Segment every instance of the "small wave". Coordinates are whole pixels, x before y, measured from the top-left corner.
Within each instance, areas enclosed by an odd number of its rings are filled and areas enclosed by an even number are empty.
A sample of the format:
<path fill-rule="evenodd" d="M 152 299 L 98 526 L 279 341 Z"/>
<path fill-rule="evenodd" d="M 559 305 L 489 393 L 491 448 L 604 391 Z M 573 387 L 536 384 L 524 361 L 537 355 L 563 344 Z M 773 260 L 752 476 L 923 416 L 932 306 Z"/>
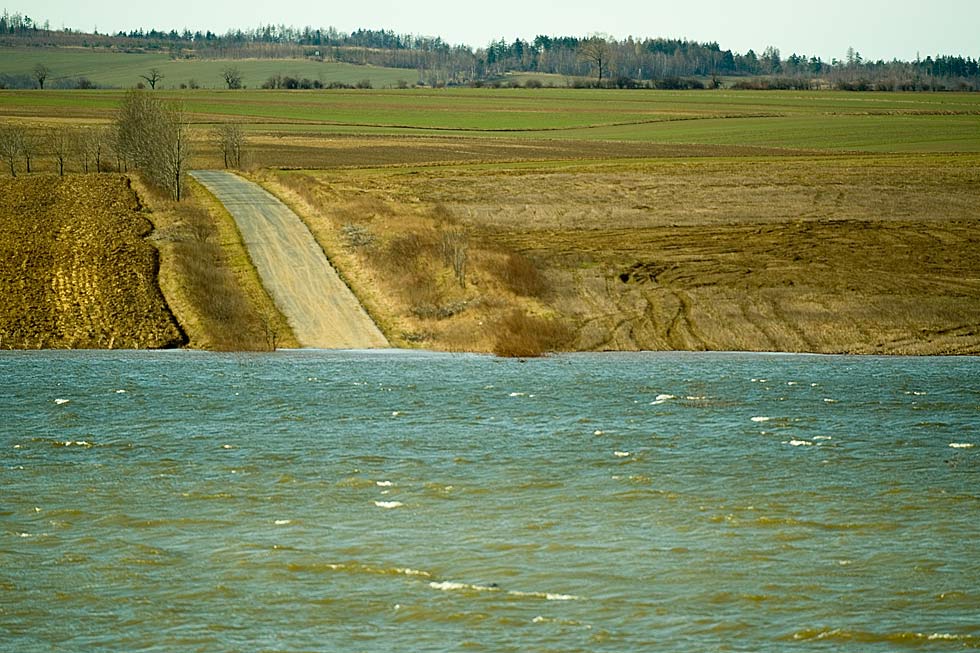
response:
<path fill-rule="evenodd" d="M 114 392 L 117 394 L 125 394 L 128 392 L 124 389 L 118 389 Z"/>
<path fill-rule="evenodd" d="M 788 444 L 795 447 L 806 446 L 813 446 L 814 444 L 813 442 L 805 440 L 793 439 L 794 440 L 785 441 L 784 444 Z"/>
<path fill-rule="evenodd" d="M 291 563 L 286 566 L 288 570 L 294 572 L 316 572 L 333 571 L 352 574 L 366 574 L 380 576 L 401 576 L 431 578 L 431 574 L 427 571 L 404 567 L 383 568 L 352 561 L 339 563 L 326 563 L 318 562 L 305 564 L 301 563 Z"/>
<path fill-rule="evenodd" d="M 823 402 L 829 404 L 834 404 L 839 403 L 839 401 L 831 398 L 825 398 L 824 397 Z"/>
<path fill-rule="evenodd" d="M 62 405 L 70 403 L 70 399 L 57 398 L 53 400 L 56 405 Z"/>
<path fill-rule="evenodd" d="M 393 485 L 394 484 L 390 481 L 380 480 L 375 482 L 376 486 L 381 487 L 392 487 Z"/>
<path fill-rule="evenodd" d="M 771 421 L 772 417 L 760 416 L 756 416 L 751 418 L 751 421 L 754 422 L 759 423 Z"/>
<path fill-rule="evenodd" d="M 581 597 L 565 594 L 538 592 L 531 592 L 509 591 L 508 595 L 519 597 L 533 598 L 537 598 L 552 601 L 569 601 L 580 600 Z"/>
<path fill-rule="evenodd" d="M 841 629 L 814 629 L 799 630 L 790 637 L 796 641 L 825 641 L 870 643 L 904 644 L 911 644 L 940 641 L 956 642 L 967 648 L 980 648 L 980 637 L 972 635 L 945 633 L 902 632 L 888 633 L 879 633 L 867 631 L 856 631 Z"/>
<path fill-rule="evenodd" d="M 660 405 L 668 401 L 677 398 L 673 395 L 669 394 L 658 394 L 655 398 L 650 405 Z"/>
<path fill-rule="evenodd" d="M 632 455 L 631 452 L 625 451 L 618 451 L 618 450 L 613 452 L 613 455 L 620 458 L 624 458 L 628 457 Z"/>
<path fill-rule="evenodd" d="M 970 449 L 976 446 L 972 443 L 950 443 L 949 446 L 950 448 L 959 449 Z"/>
<path fill-rule="evenodd" d="M 374 503 L 377 507 L 387 509 L 392 509 L 404 506 L 403 502 L 395 501 L 375 501 Z"/>
<path fill-rule="evenodd" d="M 393 570 L 397 573 L 408 576 L 431 577 L 430 573 L 422 570 L 418 570 L 410 568 L 396 568 Z"/>
<path fill-rule="evenodd" d="M 52 446 L 61 447 L 75 447 L 90 448 L 96 445 L 95 443 L 83 440 L 76 441 L 69 440 L 65 441 L 55 441 Z"/>
<path fill-rule="evenodd" d="M 429 587 L 443 591 L 498 592 L 504 592 L 497 584 L 483 585 L 463 583 L 452 581 L 433 581 L 429 583 Z M 540 599 L 552 601 L 565 601 L 580 600 L 581 597 L 567 594 L 544 592 L 528 592 L 516 591 L 506 591 L 506 595 L 515 597 Z"/>
<path fill-rule="evenodd" d="M 494 591 L 500 591 L 499 587 L 493 585 L 487 586 L 449 581 L 433 581 L 428 584 L 431 588 L 443 591 Z"/>
<path fill-rule="evenodd" d="M 531 620 L 532 623 L 537 624 L 554 624 L 577 627 L 582 627 L 588 630 L 592 630 L 592 626 L 576 620 L 555 618 L 538 615 Z"/>
<path fill-rule="evenodd" d="M 291 524 L 291 520 L 289 519 L 279 519 L 274 521 L 275 526 L 276 525 L 286 525 Z"/>

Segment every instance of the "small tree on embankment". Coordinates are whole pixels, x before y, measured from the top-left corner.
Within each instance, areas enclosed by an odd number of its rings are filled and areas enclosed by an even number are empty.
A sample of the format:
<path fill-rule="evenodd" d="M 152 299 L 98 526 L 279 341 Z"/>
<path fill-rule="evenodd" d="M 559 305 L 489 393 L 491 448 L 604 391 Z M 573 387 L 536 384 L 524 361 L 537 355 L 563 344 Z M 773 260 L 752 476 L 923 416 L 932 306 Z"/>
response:
<path fill-rule="evenodd" d="M 116 123 L 118 152 L 127 164 L 139 170 L 148 182 L 178 201 L 182 198 L 186 162 L 189 156 L 189 142 L 183 117 L 183 112 L 179 105 L 165 102 L 143 91 L 133 90 L 126 93 L 119 110 Z"/>

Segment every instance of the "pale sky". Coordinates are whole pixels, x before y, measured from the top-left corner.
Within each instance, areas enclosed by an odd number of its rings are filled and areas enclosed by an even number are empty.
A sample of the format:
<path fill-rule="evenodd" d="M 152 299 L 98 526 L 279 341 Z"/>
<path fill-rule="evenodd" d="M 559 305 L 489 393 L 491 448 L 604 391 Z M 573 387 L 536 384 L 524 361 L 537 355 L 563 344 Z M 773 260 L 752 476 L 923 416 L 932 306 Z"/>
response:
<path fill-rule="evenodd" d="M 364 28 L 441 37 L 449 43 L 482 47 L 496 38 L 532 40 L 535 34 L 581 36 L 601 32 L 622 40 L 626 36 L 684 38 L 701 42 L 716 41 L 723 48 L 743 53 L 752 48 L 758 53 L 770 45 L 778 47 L 784 57 L 794 53 L 842 59 L 851 45 L 867 60 L 914 59 L 918 55 L 954 54 L 980 58 L 980 0 L 825 0 L 809 3 L 786 0 L 571 0 L 554 4 L 529 0 L 499 0 L 476 3 L 451 2 L 447 0 L 367 0 L 340 2 L 289 0 L 157 0 L 149 3 L 144 0 L 32 0 L 19 7 L 7 6 L 9 13 L 20 12 L 40 21 L 49 20 L 52 27 L 105 32 L 145 28 L 224 32 L 231 28 L 252 28 L 262 24 L 283 24 L 295 26 L 334 27 L 343 32 Z"/>

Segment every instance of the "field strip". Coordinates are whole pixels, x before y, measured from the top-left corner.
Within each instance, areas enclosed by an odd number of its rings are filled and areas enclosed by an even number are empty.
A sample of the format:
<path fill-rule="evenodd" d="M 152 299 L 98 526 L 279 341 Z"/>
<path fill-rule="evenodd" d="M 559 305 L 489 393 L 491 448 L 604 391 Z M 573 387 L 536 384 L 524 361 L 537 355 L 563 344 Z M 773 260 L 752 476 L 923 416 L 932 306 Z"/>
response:
<path fill-rule="evenodd" d="M 246 246 L 265 287 L 292 327 L 297 339 L 303 347 L 329 349 L 359 349 L 388 347 L 388 342 L 347 286 L 343 283 L 306 226 L 294 212 L 261 187 L 230 172 L 201 169 L 190 173 L 224 205 L 237 223 Z"/>

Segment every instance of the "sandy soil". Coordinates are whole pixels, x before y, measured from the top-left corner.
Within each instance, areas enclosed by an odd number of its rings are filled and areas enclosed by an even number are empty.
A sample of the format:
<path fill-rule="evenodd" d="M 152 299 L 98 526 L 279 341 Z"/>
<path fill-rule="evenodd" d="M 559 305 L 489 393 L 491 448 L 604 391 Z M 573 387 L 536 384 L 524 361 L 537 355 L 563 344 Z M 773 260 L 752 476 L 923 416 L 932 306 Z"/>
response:
<path fill-rule="evenodd" d="M 301 345 L 308 348 L 341 349 L 382 348 L 389 346 L 386 339 L 333 268 L 305 225 L 290 209 L 257 185 L 231 173 L 220 171 L 196 171 L 191 174 L 220 200 L 236 220 L 247 248 L 267 290 L 287 319 Z"/>

